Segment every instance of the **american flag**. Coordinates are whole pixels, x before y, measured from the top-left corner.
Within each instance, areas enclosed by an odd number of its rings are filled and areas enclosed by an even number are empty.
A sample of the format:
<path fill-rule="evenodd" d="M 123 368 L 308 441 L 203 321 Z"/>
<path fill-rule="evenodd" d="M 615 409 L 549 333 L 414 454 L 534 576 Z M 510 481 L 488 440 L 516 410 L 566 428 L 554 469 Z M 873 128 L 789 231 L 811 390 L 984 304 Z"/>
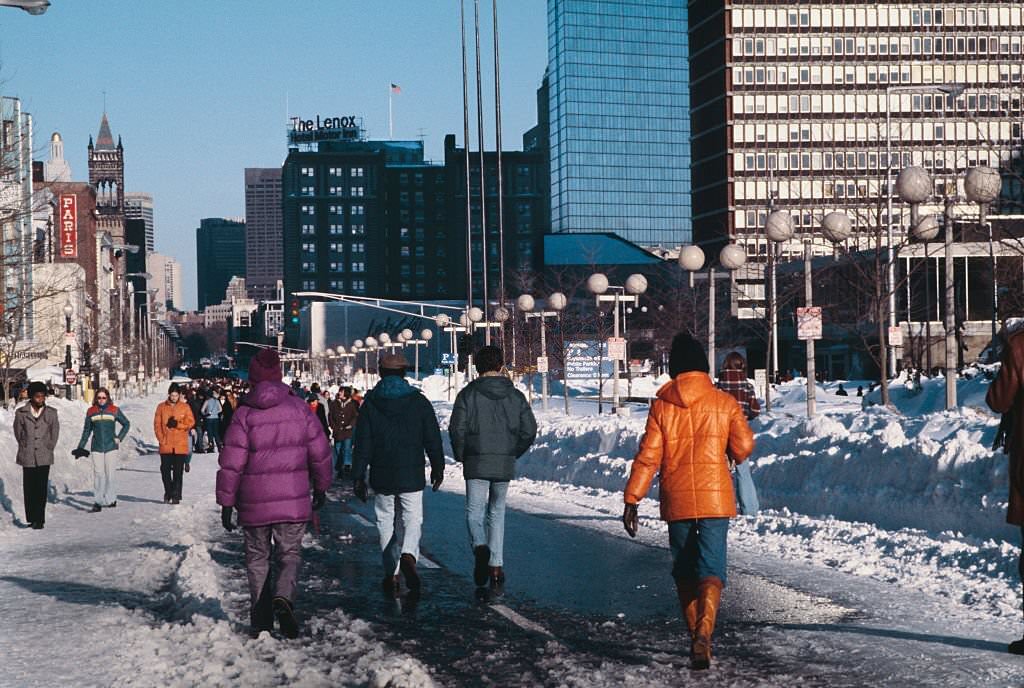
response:
<path fill-rule="evenodd" d="M 400 94 L 401 92 L 401 87 L 394 83 L 391 83 L 391 92 L 395 94 Z"/>

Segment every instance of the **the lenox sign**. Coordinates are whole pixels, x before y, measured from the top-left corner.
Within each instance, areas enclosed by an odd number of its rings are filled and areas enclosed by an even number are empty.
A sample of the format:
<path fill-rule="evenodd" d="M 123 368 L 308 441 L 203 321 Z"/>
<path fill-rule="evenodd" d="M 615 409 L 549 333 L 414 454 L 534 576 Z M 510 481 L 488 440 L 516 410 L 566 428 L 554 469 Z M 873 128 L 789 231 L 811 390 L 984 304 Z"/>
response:
<path fill-rule="evenodd" d="M 303 119 L 299 117 L 294 117 L 290 118 L 292 125 L 292 130 L 298 132 L 309 132 L 323 130 L 333 130 L 358 128 L 359 124 L 356 116 L 338 117 L 326 117 L 322 119 L 319 115 L 314 119 Z"/>
<path fill-rule="evenodd" d="M 323 117 L 318 115 L 313 119 L 304 119 L 300 117 L 291 117 L 288 133 L 288 139 L 291 144 L 308 144 L 328 141 L 359 140 L 362 135 L 362 119 L 355 116 Z"/>

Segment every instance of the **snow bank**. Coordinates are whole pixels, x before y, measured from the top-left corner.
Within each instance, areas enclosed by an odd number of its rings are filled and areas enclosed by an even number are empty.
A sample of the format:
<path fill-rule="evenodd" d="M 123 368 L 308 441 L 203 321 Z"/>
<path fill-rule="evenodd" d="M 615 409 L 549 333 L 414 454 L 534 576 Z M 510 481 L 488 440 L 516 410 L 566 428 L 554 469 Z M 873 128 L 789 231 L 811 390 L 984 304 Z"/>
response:
<path fill-rule="evenodd" d="M 965 406 L 951 412 L 925 412 L 915 415 L 898 415 L 879 407 L 860 408 L 861 398 L 835 396 L 830 386 L 819 389 L 819 416 L 809 421 L 805 416 L 806 390 L 799 380 L 778 386 L 772 413 L 753 422 L 758 444 L 751 463 L 763 508 L 790 511 L 813 516 L 829 516 L 890 529 L 917 528 L 937 535 L 947 531 L 972 537 L 1018 543 L 1019 530 L 1004 523 L 1008 489 L 1007 456 L 990 450 L 999 419 L 975 404 L 982 403 L 989 379 L 981 374 L 959 381 Z M 540 429 L 536 444 L 517 463 L 518 474 L 525 478 L 622 493 L 647 415 L 622 418 L 611 416 L 568 416 L 554 410 L 537 414 Z M 905 409 L 930 408 L 929 403 L 915 405 L 905 397 L 893 395 Z M 941 382 L 928 381 L 923 394 L 934 397 Z"/>

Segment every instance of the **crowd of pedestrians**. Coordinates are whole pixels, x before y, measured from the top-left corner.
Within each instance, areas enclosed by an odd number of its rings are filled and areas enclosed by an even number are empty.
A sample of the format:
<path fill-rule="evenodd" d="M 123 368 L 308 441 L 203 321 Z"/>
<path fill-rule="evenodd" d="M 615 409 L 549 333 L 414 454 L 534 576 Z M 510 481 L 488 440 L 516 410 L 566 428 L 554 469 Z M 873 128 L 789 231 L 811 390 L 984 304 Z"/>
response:
<path fill-rule="evenodd" d="M 278 353 L 264 349 L 250 363 L 248 384 L 229 380 L 173 385 L 154 413 L 154 430 L 158 441 L 165 503 L 178 504 L 193 453 L 219 451 L 216 494 L 224 529 L 242 528 L 253 635 L 278 627 L 290 639 L 300 633 L 294 607 L 304 534 L 335 478 L 351 478 L 354 495 L 365 503 L 372 498 L 381 555 L 381 590 L 389 597 L 398 597 L 404 584 L 407 601 L 416 602 L 423 588 L 418 570 L 427 466 L 431 490 L 438 491 L 444 480 L 445 460 L 440 426 L 432 403 L 405 378 L 410 363 L 399 353 L 379 357 L 379 383 L 362 398 L 352 387 L 339 387 L 332 399 L 317 386 L 285 385 Z M 675 336 L 668 356 L 671 381 L 662 386 L 651 404 L 645 428 L 624 489 L 623 526 L 630 537 L 636 537 L 640 524 L 638 506 L 658 477 L 661 519 L 666 520 L 676 594 L 689 636 L 691 665 L 699 670 L 710 666 L 713 635 L 727 575 L 728 520 L 738 514 L 731 469 L 741 470 L 755 447 L 749 422 L 761 412 L 741 354 L 728 354 L 717 384 L 710 378 L 708 360 L 702 345 L 686 333 Z M 448 429 L 454 460 L 464 467 L 468 566 L 478 589 L 500 592 L 505 582 L 504 541 L 506 500 L 517 461 L 535 441 L 538 426 L 528 401 L 506 374 L 502 350 L 486 345 L 473 358 L 479 375 L 455 399 Z M 34 382 L 14 415 L 18 465 L 22 466 L 26 517 L 31 528 L 44 528 L 48 476 L 60 430 L 56 411 L 46 405 L 47 387 Z M 1004 416 L 999 435 L 1011 459 L 1008 522 L 1024 524 L 1024 449 L 1019 428 L 1024 427 L 1024 333 L 1007 340 L 1001 368 L 987 395 L 990 407 Z M 94 513 L 117 505 L 113 463 L 131 425 L 106 388 L 99 388 L 87 413 L 75 457 L 92 459 L 94 478 Z M 1023 639 L 1010 645 L 1010 652 L 1024 654 Z"/>

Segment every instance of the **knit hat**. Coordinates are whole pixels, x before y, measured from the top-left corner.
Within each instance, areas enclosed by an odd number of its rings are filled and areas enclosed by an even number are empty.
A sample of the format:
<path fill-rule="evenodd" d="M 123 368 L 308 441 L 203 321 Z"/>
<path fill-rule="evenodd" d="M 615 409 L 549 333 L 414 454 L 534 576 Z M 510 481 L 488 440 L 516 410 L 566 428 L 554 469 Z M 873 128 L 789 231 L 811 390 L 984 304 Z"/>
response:
<path fill-rule="evenodd" d="M 251 360 L 249 368 L 249 382 L 254 385 L 266 381 L 270 381 L 281 382 L 283 376 L 280 364 L 280 359 L 276 351 L 269 349 L 264 349 Z"/>
<path fill-rule="evenodd" d="M 379 363 L 380 368 L 392 370 L 409 368 L 409 361 L 401 354 L 393 354 L 387 354 L 381 357 Z"/>
<path fill-rule="evenodd" d="M 682 373 L 696 371 L 708 373 L 710 369 L 707 357 L 703 346 L 688 333 L 679 333 L 673 338 L 669 359 L 669 373 L 673 378 Z"/>
<path fill-rule="evenodd" d="M 175 393 L 180 393 L 181 389 L 178 383 L 172 382 L 169 386 L 168 391 L 168 395 Z"/>
<path fill-rule="evenodd" d="M 30 397 L 35 395 L 36 393 L 40 393 L 46 394 L 47 390 L 46 386 L 43 382 L 39 381 L 33 381 L 28 386 L 28 394 Z"/>

